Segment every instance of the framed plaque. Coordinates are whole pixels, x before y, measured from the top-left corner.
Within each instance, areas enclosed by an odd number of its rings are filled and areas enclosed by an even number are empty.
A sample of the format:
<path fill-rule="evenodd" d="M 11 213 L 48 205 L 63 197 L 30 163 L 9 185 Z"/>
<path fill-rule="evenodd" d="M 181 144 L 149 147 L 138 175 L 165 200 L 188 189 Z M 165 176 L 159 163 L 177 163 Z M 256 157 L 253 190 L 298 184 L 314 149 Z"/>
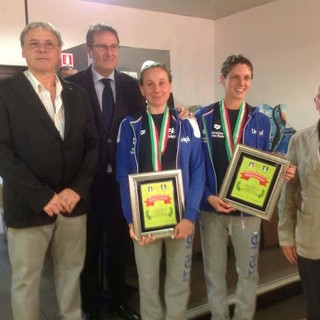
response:
<path fill-rule="evenodd" d="M 278 200 L 282 185 L 284 181 L 284 176 L 283 172 L 289 167 L 290 163 L 289 161 L 279 156 L 240 144 L 238 144 L 231 160 L 220 190 L 219 197 L 230 203 L 231 206 L 245 213 L 254 215 L 266 220 L 270 220 Z"/>
<path fill-rule="evenodd" d="M 149 173 L 133 174 L 129 175 L 129 183 L 131 203 L 133 218 L 134 231 L 138 238 L 151 234 L 155 238 L 162 238 L 171 236 L 175 226 L 180 222 L 184 213 L 184 194 L 181 170 L 169 170 L 167 171 L 153 172 Z"/>

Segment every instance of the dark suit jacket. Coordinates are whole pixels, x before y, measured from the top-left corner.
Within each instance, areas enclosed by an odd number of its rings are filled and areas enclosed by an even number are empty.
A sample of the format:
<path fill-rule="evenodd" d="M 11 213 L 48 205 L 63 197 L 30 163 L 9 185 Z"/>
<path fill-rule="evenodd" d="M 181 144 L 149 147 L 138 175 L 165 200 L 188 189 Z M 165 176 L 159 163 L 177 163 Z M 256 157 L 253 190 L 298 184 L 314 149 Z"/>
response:
<path fill-rule="evenodd" d="M 91 66 L 89 68 L 67 78 L 67 81 L 70 81 L 78 85 L 83 88 L 88 92 L 90 101 L 94 112 L 96 125 L 100 139 L 99 156 L 98 167 L 92 187 L 93 197 L 102 195 L 98 192 L 103 189 L 102 187 L 106 174 L 108 162 L 109 164 L 110 162 L 114 175 L 116 171 L 116 145 L 118 132 L 120 123 L 126 115 L 144 111 L 146 107 L 145 99 L 142 96 L 139 88 L 139 84 L 137 79 L 115 70 L 116 98 L 115 108 L 112 120 L 110 132 L 108 132 L 102 115 L 92 77 Z"/>
<path fill-rule="evenodd" d="M 38 96 L 28 80 L 22 72 L 0 82 L 0 175 L 3 179 L 3 195 L 5 220 L 8 227 L 26 227 L 49 224 L 55 221 L 56 217 L 49 217 L 42 209 L 56 193 L 67 187 L 72 189 L 80 195 L 81 199 L 70 216 L 80 215 L 86 213 L 90 187 L 97 163 L 98 139 L 91 106 L 86 92 L 72 84 L 61 81 L 63 87 L 62 98 L 65 110 L 65 136 L 63 140 Z"/>

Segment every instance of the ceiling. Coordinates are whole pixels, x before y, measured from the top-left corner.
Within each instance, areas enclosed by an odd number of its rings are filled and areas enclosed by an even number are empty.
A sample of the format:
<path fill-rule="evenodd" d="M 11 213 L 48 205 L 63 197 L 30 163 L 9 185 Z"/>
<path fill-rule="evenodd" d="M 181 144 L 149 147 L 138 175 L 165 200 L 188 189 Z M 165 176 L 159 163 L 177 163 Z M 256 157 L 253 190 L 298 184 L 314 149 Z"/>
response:
<path fill-rule="evenodd" d="M 112 5 L 132 8 L 180 15 L 215 20 L 243 11 L 269 3 L 278 0 L 83 0 L 90 2 L 97 2 Z"/>

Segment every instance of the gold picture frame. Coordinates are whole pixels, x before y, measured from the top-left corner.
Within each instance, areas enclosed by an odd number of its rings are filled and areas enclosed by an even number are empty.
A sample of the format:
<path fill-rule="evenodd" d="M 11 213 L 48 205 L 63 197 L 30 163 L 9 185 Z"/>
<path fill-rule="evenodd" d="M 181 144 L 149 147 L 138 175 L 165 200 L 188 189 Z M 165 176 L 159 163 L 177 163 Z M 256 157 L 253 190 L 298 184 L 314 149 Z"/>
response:
<path fill-rule="evenodd" d="M 139 239 L 144 236 L 151 235 L 155 238 L 163 238 L 171 236 L 176 224 L 180 222 L 183 216 L 185 207 L 185 203 L 181 169 L 169 170 L 164 171 L 135 174 L 129 175 L 129 183 L 131 204 L 132 210 L 134 231 Z"/>
<path fill-rule="evenodd" d="M 254 215 L 266 220 L 270 220 L 279 197 L 284 179 L 284 172 L 289 166 L 291 162 L 279 156 L 250 147 L 238 143 L 231 160 L 220 190 L 219 197 L 228 202 L 234 208 L 248 214 Z"/>

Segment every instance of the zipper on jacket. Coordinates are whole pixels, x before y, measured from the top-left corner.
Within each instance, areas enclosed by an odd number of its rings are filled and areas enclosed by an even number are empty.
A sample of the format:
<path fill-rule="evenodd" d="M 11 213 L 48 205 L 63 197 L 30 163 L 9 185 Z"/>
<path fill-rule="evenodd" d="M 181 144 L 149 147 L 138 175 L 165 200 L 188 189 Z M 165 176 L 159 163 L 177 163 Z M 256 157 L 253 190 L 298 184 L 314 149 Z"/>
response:
<path fill-rule="evenodd" d="M 206 114 L 205 114 L 203 115 L 202 116 L 202 121 L 205 133 L 205 135 L 207 142 L 207 147 L 210 160 L 215 181 L 215 189 L 214 191 L 216 195 L 218 194 L 217 181 L 216 173 L 213 161 L 213 154 L 211 140 L 211 136 L 209 135 L 207 125 L 205 119 Z M 213 119 L 213 109 L 211 110 L 212 116 Z"/>
<path fill-rule="evenodd" d="M 134 144 L 133 142 L 134 148 L 134 160 L 135 158 L 137 172 L 135 173 L 139 173 L 139 163 L 137 158 L 137 154 L 136 149 L 137 151 L 137 145 L 138 143 L 136 133 L 134 129 L 134 123 L 132 122 L 130 122 L 130 125 L 132 129 L 134 138 L 135 140 Z"/>

